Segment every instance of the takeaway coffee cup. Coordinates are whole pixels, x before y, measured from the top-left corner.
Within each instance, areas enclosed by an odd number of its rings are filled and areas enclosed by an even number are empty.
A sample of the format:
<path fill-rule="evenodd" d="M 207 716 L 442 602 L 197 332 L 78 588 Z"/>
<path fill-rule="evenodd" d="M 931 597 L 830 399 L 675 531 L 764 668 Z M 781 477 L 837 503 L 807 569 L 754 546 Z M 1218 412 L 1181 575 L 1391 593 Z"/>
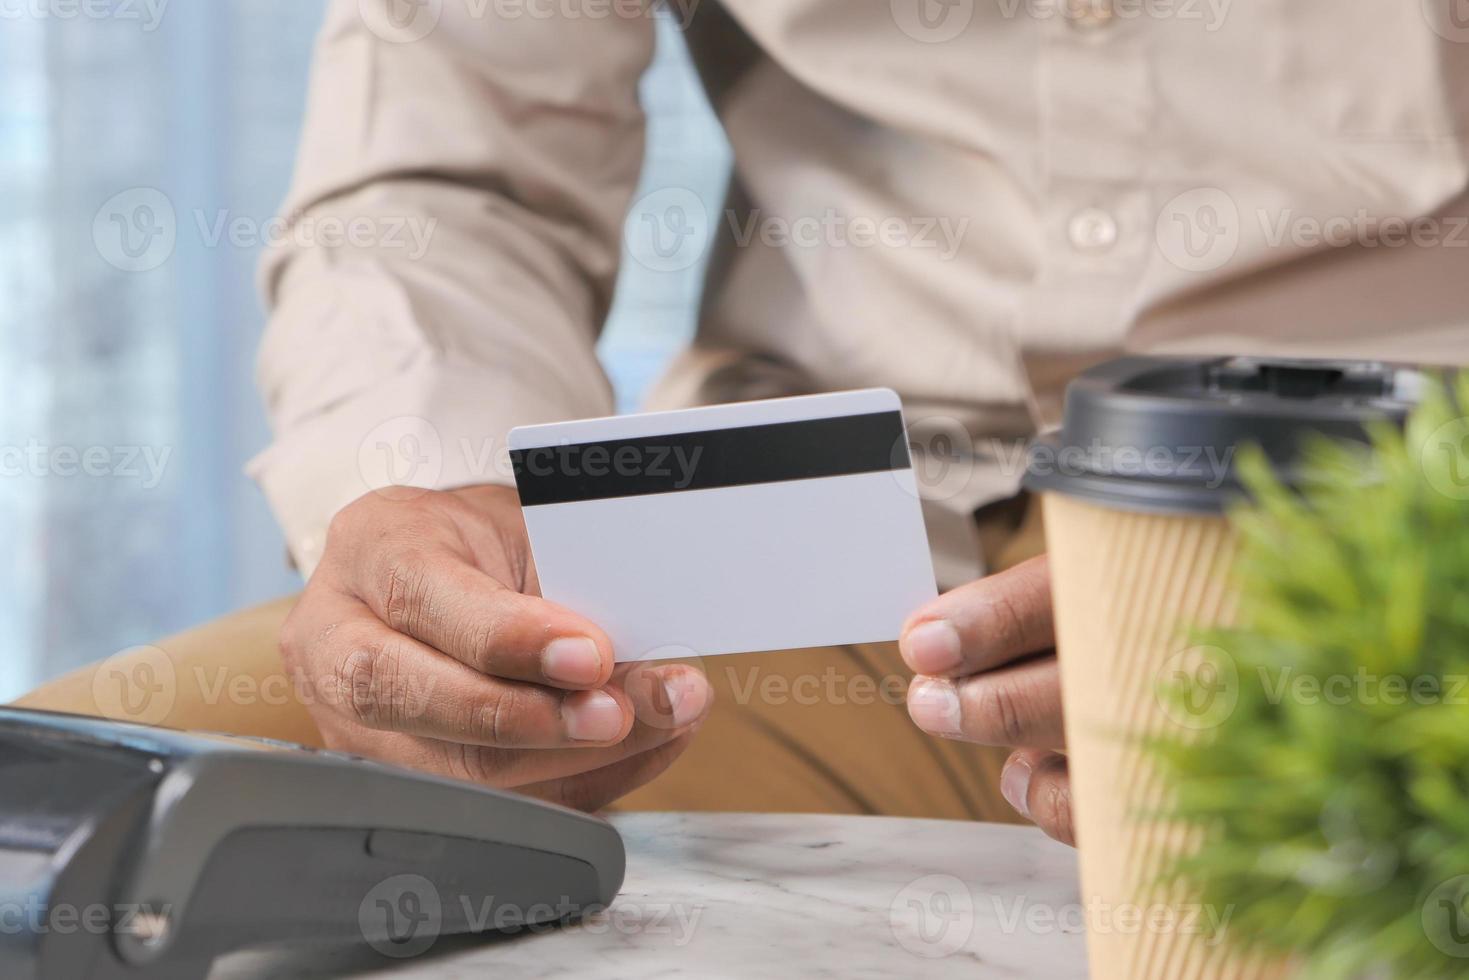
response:
<path fill-rule="evenodd" d="M 1229 574 L 1237 543 L 1223 512 L 1243 496 L 1235 464 L 1240 447 L 1258 445 L 1287 486 L 1301 478 L 1303 444 L 1314 434 L 1365 442 L 1369 420 L 1404 421 L 1422 384 L 1418 373 L 1377 363 L 1130 357 L 1102 365 L 1081 375 L 1068 389 L 1062 429 L 1032 445 L 1025 485 L 1041 495 L 1051 565 L 1073 797 L 1092 980 L 1247 980 L 1284 975 L 1283 965 L 1235 959 L 1208 933 L 1228 912 L 1192 906 L 1186 894 L 1157 885 L 1165 859 L 1190 843 L 1180 830 L 1142 816 L 1166 800 L 1158 777 L 1137 745 L 1138 737 L 1164 730 L 1201 733 L 1222 720 L 1237 695 L 1237 677 L 1215 674 L 1204 697 L 1181 705 L 1159 696 L 1160 685 L 1186 672 L 1213 670 L 1218 661 L 1189 646 L 1190 627 L 1229 623 L 1235 612 Z"/>

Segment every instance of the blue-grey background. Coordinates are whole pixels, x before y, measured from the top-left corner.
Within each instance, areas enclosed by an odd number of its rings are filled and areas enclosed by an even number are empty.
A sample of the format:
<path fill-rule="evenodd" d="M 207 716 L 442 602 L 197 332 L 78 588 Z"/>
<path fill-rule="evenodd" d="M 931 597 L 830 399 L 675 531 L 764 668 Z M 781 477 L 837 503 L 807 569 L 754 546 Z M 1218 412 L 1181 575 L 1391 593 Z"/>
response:
<path fill-rule="evenodd" d="M 195 223 L 227 217 L 262 223 L 274 214 L 286 191 L 298 135 L 312 43 L 324 0 L 211 0 L 150 5 L 135 1 L 80 6 L 45 2 L 7 5 L 0 29 L 0 253 L 0 638 L 0 701 L 76 666 L 301 586 L 284 561 L 284 544 L 259 491 L 242 474 L 243 463 L 269 440 L 251 376 L 263 316 L 253 283 L 258 250 L 208 242 Z M 675 29 L 660 22 L 660 53 L 643 88 L 651 126 L 645 185 L 689 187 L 716 213 L 727 170 L 727 148 L 695 83 Z M 663 274 L 628 262 L 601 350 L 624 410 L 635 407 L 640 393 L 691 329 L 701 267 Z M 106 201 L 139 187 L 160 189 L 177 208 L 177 247 L 159 268 L 129 273 L 106 261 L 93 240 L 93 222 Z"/>

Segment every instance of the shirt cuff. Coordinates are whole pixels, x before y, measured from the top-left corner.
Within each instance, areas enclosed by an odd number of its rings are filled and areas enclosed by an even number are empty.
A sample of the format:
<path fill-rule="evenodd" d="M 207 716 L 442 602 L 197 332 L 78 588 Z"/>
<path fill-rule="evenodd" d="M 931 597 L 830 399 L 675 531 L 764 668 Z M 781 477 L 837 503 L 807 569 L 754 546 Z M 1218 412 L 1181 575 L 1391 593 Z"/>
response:
<path fill-rule="evenodd" d="M 292 427 L 247 464 L 247 473 L 259 484 L 281 527 L 298 570 L 308 579 L 322 558 L 329 522 L 338 511 L 368 492 L 388 487 L 417 487 L 440 491 L 481 484 L 515 485 L 507 448 L 507 433 L 517 426 L 610 414 L 612 397 L 606 389 L 588 393 L 574 403 L 547 395 L 553 388 L 474 365 L 456 366 L 433 359 L 414 366 Z"/>

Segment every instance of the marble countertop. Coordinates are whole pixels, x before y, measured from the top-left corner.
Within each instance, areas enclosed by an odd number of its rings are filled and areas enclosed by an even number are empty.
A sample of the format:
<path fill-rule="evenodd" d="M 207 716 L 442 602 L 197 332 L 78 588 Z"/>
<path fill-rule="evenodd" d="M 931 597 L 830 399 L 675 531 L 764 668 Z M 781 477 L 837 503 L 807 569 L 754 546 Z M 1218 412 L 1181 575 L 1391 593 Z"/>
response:
<path fill-rule="evenodd" d="M 218 961 L 210 980 L 252 980 L 275 977 L 529 978 L 587 974 L 601 978 L 650 978 L 695 974 L 701 976 L 963 977 L 967 980 L 1064 980 L 1085 977 L 1085 950 L 1074 853 L 1032 829 L 961 822 L 811 815 L 692 814 L 629 814 L 614 818 L 628 845 L 628 871 L 623 891 L 609 910 L 576 925 L 508 938 L 447 937 L 413 960 L 391 961 L 368 950 L 243 952 Z"/>

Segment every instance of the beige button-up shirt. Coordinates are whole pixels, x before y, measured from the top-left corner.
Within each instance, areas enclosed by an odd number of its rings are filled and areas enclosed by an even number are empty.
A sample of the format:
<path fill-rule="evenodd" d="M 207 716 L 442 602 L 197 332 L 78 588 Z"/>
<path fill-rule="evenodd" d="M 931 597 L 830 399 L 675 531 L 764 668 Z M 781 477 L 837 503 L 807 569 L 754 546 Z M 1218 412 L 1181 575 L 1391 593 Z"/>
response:
<path fill-rule="evenodd" d="M 636 86 L 654 51 L 654 21 L 639 0 L 335 0 L 320 38 L 285 247 L 271 250 L 262 273 L 272 313 L 258 369 L 277 439 L 252 465 L 304 570 L 314 568 L 330 515 L 369 489 L 392 481 L 443 487 L 509 480 L 503 434 L 514 425 L 609 413 L 613 400 L 593 349 L 622 256 L 677 269 L 701 227 L 715 232 L 697 338 L 654 392 L 652 408 L 885 384 L 901 393 L 925 459 L 919 463 L 944 579 L 974 573 L 971 511 L 1015 489 L 1021 464 L 1011 442 L 1057 421 L 1064 383 L 1080 368 L 1121 351 L 1330 355 L 1451 363 L 1469 362 L 1469 9 L 1463 0 L 733 0 L 689 0 L 677 17 L 733 148 L 735 173 L 726 208 L 714 214 L 683 188 L 659 188 L 625 229 L 645 135 Z"/>

